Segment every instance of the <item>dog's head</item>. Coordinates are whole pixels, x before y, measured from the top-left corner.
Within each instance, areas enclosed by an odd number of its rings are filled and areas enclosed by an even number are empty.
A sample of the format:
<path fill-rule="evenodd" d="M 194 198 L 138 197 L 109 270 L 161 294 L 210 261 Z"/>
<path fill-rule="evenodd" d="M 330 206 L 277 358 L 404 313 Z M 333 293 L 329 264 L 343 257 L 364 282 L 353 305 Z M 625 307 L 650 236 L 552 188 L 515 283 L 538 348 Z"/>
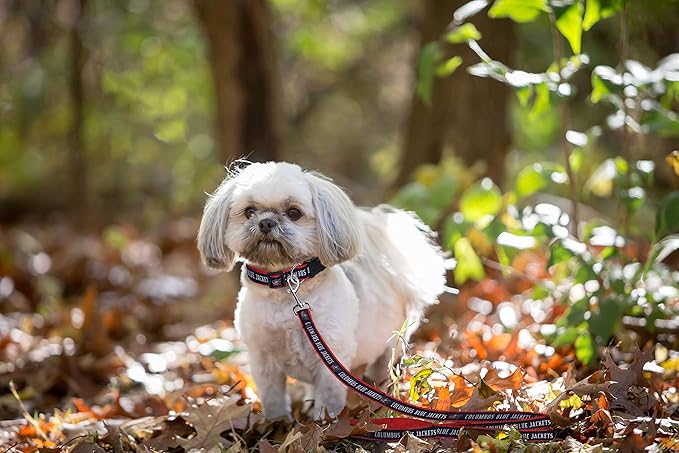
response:
<path fill-rule="evenodd" d="M 355 207 L 346 194 L 330 180 L 317 173 L 305 171 L 295 164 L 268 162 L 250 164 L 244 168 L 232 171 L 209 198 L 205 206 L 198 236 L 198 247 L 204 261 L 209 267 L 230 270 L 239 255 L 251 263 L 274 269 L 291 266 L 301 261 L 317 256 L 326 267 L 349 259 L 357 254 L 360 246 L 360 231 L 357 226 Z"/>

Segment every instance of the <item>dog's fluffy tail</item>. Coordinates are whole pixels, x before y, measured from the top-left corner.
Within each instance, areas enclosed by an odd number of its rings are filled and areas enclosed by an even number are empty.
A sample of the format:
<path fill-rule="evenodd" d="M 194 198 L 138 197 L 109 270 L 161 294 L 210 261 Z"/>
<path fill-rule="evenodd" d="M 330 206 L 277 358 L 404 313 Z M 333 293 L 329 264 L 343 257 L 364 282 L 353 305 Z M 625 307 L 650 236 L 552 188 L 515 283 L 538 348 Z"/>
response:
<path fill-rule="evenodd" d="M 409 301 L 409 310 L 421 313 L 426 306 L 437 302 L 437 298 L 446 289 L 446 256 L 435 241 L 435 233 L 417 217 L 413 214 L 394 208 L 388 205 L 381 205 L 370 210 L 376 221 L 382 225 L 381 234 L 386 234 L 386 238 L 375 238 L 382 246 L 382 253 L 387 257 L 391 270 L 393 279 Z"/>

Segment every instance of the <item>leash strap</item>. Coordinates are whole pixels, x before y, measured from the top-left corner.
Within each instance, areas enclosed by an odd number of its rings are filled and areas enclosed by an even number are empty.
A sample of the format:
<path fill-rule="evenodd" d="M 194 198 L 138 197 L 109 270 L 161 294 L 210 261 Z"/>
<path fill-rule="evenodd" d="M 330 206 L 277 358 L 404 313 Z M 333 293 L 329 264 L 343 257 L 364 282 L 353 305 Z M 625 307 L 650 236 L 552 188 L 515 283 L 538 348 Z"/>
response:
<path fill-rule="evenodd" d="M 398 400 L 357 378 L 336 358 L 314 325 L 309 306 L 299 306 L 294 310 L 310 343 L 330 372 L 346 386 L 365 397 L 400 413 L 414 417 L 445 423 L 433 424 L 419 420 L 390 418 L 372 420 L 373 423 L 386 425 L 384 430 L 359 436 L 370 439 L 391 441 L 399 439 L 407 431 L 419 437 L 457 437 L 461 428 L 465 427 L 487 431 L 495 431 L 510 426 L 520 431 L 525 440 L 537 442 L 554 440 L 555 434 L 547 414 L 515 411 L 495 412 L 491 411 L 455 412 L 430 410 Z"/>
<path fill-rule="evenodd" d="M 392 442 L 400 440 L 406 433 L 408 433 L 420 438 L 430 438 L 434 437 L 441 438 L 457 438 L 464 428 L 451 423 L 432 424 L 418 420 L 405 418 L 379 418 L 370 420 L 373 424 L 383 425 L 385 428 L 379 431 L 362 434 L 353 437 L 367 440 Z M 546 442 L 554 440 L 555 436 L 553 431 L 542 428 L 528 429 L 519 430 L 522 440 L 530 442 Z M 492 427 L 477 425 L 479 426 L 467 426 L 466 428 L 472 429 L 492 435 L 502 427 Z"/>
<path fill-rule="evenodd" d="M 317 257 L 297 265 L 292 269 L 283 271 L 268 272 L 246 264 L 246 273 L 249 279 L 256 283 L 274 288 L 280 288 L 285 287 L 288 279 L 292 278 L 293 275 L 300 281 L 311 278 L 325 269 L 325 267 Z"/>

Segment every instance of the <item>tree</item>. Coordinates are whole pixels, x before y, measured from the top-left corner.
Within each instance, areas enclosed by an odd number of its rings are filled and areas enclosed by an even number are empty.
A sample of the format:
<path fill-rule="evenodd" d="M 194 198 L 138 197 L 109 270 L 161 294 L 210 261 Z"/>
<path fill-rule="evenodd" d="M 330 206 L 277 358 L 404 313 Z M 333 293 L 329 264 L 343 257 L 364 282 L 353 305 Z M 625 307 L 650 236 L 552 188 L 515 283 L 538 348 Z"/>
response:
<path fill-rule="evenodd" d="M 504 179 L 505 157 L 511 142 L 511 133 L 508 118 L 508 99 L 511 91 L 506 87 L 489 80 L 473 77 L 463 71 L 457 71 L 447 78 L 436 78 L 433 86 L 431 105 L 426 105 L 414 90 L 407 122 L 400 167 L 396 185 L 403 185 L 417 166 L 426 163 L 438 163 L 446 146 L 453 146 L 456 155 L 469 167 L 479 161 L 484 164 L 486 174 L 500 185 Z M 506 20 L 492 20 L 482 13 L 473 20 L 483 36 L 484 48 L 492 57 L 502 61 L 511 61 L 515 38 L 511 22 Z M 418 26 L 422 49 L 428 43 L 439 39 L 452 19 L 452 13 L 467 0 L 426 0 L 424 4 L 422 17 Z M 465 46 L 459 45 L 454 48 L 455 55 L 461 56 L 466 65 L 479 59 Z"/>
<path fill-rule="evenodd" d="M 69 157 L 69 168 L 71 175 L 71 190 L 69 203 L 77 223 L 82 223 L 86 217 L 88 203 L 87 196 L 87 168 L 83 142 L 83 126 L 85 115 L 85 99 L 83 77 L 83 69 L 86 57 L 81 34 L 83 33 L 85 21 L 85 9 L 87 5 L 87 0 L 74 0 L 74 11 L 69 32 L 70 54 L 70 69 L 69 92 L 72 114 L 69 141 L 70 150 Z"/>
<path fill-rule="evenodd" d="M 195 9 L 209 44 L 209 58 L 214 84 L 216 108 L 215 132 L 223 161 L 227 163 L 243 155 L 254 161 L 275 160 L 280 154 L 281 148 L 280 85 L 274 38 L 271 32 L 271 17 L 266 0 L 231 1 L 211 0 L 194 0 Z"/>

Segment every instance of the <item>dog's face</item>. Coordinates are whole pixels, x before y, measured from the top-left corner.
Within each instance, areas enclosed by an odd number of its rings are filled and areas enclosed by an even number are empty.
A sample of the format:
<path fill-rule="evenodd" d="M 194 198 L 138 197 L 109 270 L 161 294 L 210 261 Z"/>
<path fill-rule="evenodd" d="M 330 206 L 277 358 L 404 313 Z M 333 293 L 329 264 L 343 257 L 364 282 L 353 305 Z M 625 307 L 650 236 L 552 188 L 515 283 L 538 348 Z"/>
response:
<path fill-rule="evenodd" d="M 355 207 L 343 191 L 331 182 L 319 175 L 303 171 L 300 167 L 291 164 L 270 162 L 252 164 L 227 177 L 206 203 L 198 237 L 198 246 L 204 261 L 209 267 L 231 269 L 238 256 L 251 263 L 274 269 L 291 266 L 312 257 L 318 256 L 324 265 L 329 266 L 351 258 L 356 254 L 360 243 L 359 231 L 356 226 Z"/>

